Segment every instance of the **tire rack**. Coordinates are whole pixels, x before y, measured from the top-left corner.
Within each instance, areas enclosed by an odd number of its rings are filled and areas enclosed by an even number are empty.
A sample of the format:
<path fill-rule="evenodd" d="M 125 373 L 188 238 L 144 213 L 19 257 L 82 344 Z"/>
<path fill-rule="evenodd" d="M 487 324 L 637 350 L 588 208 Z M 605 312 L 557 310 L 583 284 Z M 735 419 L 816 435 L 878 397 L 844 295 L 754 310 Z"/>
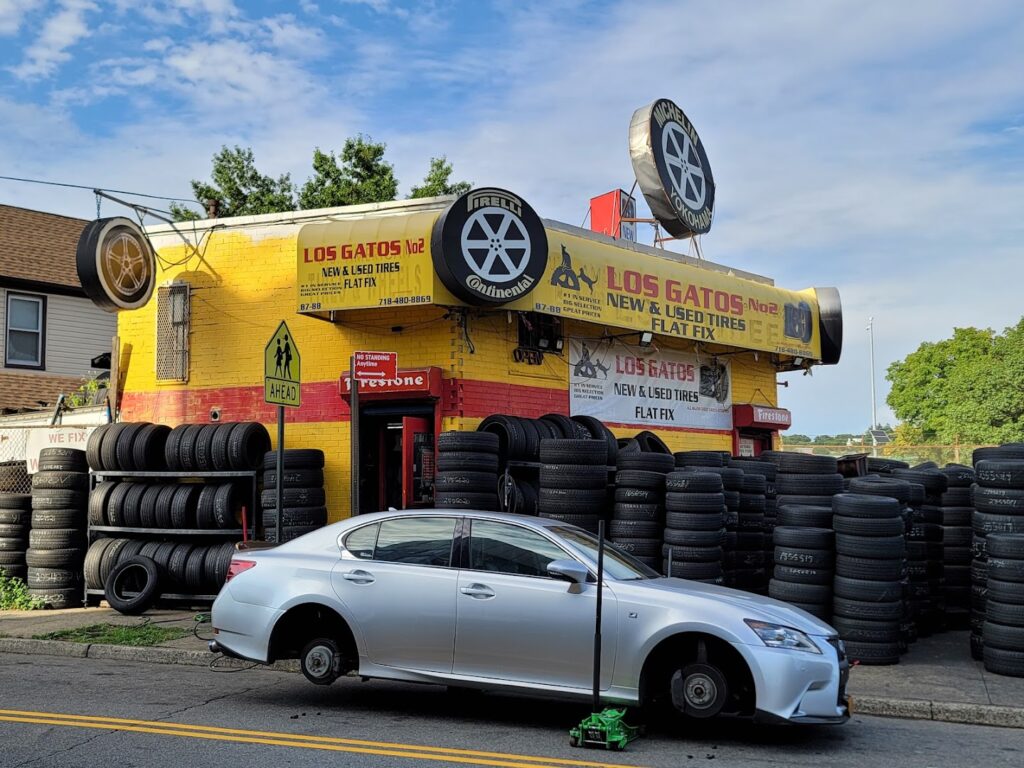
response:
<path fill-rule="evenodd" d="M 90 472 L 90 495 L 95 488 L 97 480 L 108 478 L 144 479 L 175 481 L 187 478 L 200 479 L 249 479 L 251 485 L 252 501 L 248 516 L 253 540 L 263 537 L 262 511 L 259 507 L 258 479 L 261 470 L 199 471 L 145 471 L 95 470 Z M 186 537 L 222 539 L 234 537 L 241 539 L 243 528 L 221 529 L 185 529 L 128 527 L 104 525 L 96 526 L 90 524 L 87 529 L 87 549 L 97 537 L 93 534 L 125 534 L 126 539 L 141 535 L 169 537 Z M 161 593 L 158 599 L 204 602 L 211 602 L 216 599 L 216 595 L 187 594 L 183 593 Z M 95 607 L 104 595 L 104 590 L 84 587 L 86 607 Z"/>
<path fill-rule="evenodd" d="M 498 473 L 498 477 L 504 477 L 506 489 L 509 482 L 524 474 L 534 480 L 538 479 L 542 462 L 521 460 L 506 460 L 503 470 Z M 606 467 L 610 477 L 607 487 L 610 491 L 614 491 L 615 486 L 614 477 L 617 470 L 616 465 Z M 507 505 L 507 499 L 499 499 L 500 506 Z"/>

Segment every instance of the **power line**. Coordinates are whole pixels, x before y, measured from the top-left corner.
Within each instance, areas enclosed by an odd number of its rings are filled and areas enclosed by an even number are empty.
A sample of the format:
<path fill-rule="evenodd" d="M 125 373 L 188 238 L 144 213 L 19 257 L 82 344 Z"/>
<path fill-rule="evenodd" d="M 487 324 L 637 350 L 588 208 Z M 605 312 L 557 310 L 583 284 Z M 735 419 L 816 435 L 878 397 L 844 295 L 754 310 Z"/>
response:
<path fill-rule="evenodd" d="M 181 202 L 193 204 L 198 204 L 193 200 L 135 192 L 123 190 L 104 188 L 99 188 L 87 185 L 48 181 L 44 180 L 0 175 L 0 180 L 4 180 L 70 188 L 81 189 L 92 191 L 103 191 L 153 199 Z"/>

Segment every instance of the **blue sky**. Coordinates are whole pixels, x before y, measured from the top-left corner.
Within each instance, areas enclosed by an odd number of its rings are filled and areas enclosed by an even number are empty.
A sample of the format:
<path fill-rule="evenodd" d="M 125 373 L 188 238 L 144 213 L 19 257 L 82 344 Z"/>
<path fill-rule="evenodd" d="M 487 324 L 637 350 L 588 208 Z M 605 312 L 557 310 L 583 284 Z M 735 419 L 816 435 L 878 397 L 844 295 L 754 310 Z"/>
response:
<path fill-rule="evenodd" d="M 567 0 L 490 2 L 362 0 L 241 3 L 228 0 L 0 0 L 0 174 L 189 197 L 189 179 L 208 177 L 210 158 L 223 144 L 252 145 L 261 171 L 306 179 L 313 147 L 338 150 L 346 137 L 361 132 L 385 142 L 404 191 L 423 177 L 430 155 L 447 154 L 460 178 L 508 187 L 522 194 L 543 216 L 580 224 L 590 195 L 633 183 L 626 140 L 632 110 L 662 96 L 683 106 L 703 138 L 717 182 L 715 225 L 701 245 L 709 260 L 771 276 L 785 288 L 837 285 L 845 301 L 846 341 L 841 365 L 786 377 L 781 403 L 793 410 L 795 432 L 858 431 L 870 417 L 866 320 L 874 315 L 880 401 L 885 397 L 884 368 L 925 341 L 947 337 L 955 326 L 1006 327 L 1024 315 L 1024 214 L 1024 5 L 1014 0 L 929 1 L 821 0 L 584 3 Z M 96 214 L 91 193 L 0 181 L 0 201 L 90 218 Z"/>

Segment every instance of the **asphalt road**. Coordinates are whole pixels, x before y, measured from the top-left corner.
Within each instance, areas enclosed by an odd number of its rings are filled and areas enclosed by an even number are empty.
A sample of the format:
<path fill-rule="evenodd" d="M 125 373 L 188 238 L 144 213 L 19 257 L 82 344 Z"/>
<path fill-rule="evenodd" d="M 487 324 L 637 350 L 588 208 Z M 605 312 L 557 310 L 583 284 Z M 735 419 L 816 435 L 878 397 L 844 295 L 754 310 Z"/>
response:
<path fill-rule="evenodd" d="M 257 670 L 222 672 L 196 667 L 0 654 L 0 767 L 85 768 L 188 766 L 255 767 L 339 765 L 354 768 L 489 765 L 510 768 L 544 768 L 611 764 L 665 768 L 706 763 L 733 766 L 844 766 L 897 765 L 901 768 L 976 765 L 987 767 L 1024 765 L 1024 739 L 1020 730 L 855 716 L 847 725 L 836 727 L 758 727 L 736 722 L 695 726 L 677 733 L 657 727 L 622 753 L 571 749 L 565 731 L 588 712 L 585 706 L 507 696 L 451 693 L 441 688 L 344 679 L 325 689 L 308 684 L 300 675 Z"/>

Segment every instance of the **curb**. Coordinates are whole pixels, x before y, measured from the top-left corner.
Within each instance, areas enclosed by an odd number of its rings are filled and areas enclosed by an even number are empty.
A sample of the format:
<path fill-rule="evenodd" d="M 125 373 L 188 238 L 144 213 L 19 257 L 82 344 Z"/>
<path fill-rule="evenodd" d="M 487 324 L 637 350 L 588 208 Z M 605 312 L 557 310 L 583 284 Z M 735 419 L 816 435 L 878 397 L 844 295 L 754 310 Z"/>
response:
<path fill-rule="evenodd" d="M 213 654 L 209 652 L 156 646 L 138 647 L 103 644 L 91 644 L 63 641 L 0 637 L 0 653 L 60 656 L 71 658 L 87 658 L 146 663 L 172 664 L 192 666 L 241 669 L 264 669 L 283 672 L 296 672 L 300 670 L 297 660 L 289 660 L 266 665 Z"/>
<path fill-rule="evenodd" d="M 1013 728 L 1024 728 L 1024 708 L 977 704 L 943 702 L 923 700 L 910 700 L 873 697 L 860 697 L 853 695 L 854 714 L 907 719 L 915 719 L 964 724 L 979 725 Z"/>
<path fill-rule="evenodd" d="M 123 661 L 239 669 L 253 669 L 286 672 L 299 672 L 298 661 L 290 660 L 262 665 L 200 651 L 160 647 L 138 647 L 20 638 L 0 638 L 0 653 L 58 656 L 72 658 L 88 658 Z M 858 696 L 853 693 L 853 715 L 862 715 L 1024 729 L 1024 708 L 921 700 Z"/>

